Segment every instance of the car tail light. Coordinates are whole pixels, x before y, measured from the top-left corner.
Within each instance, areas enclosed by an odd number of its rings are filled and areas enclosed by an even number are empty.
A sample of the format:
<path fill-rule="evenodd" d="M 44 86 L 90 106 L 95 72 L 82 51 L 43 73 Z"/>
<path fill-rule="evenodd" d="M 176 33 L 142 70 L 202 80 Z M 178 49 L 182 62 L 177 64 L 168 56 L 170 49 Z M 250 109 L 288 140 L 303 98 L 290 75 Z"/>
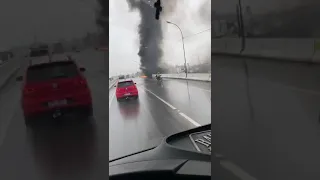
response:
<path fill-rule="evenodd" d="M 117 87 L 116 90 L 118 92 L 122 90 L 124 88 L 121 88 Z"/>

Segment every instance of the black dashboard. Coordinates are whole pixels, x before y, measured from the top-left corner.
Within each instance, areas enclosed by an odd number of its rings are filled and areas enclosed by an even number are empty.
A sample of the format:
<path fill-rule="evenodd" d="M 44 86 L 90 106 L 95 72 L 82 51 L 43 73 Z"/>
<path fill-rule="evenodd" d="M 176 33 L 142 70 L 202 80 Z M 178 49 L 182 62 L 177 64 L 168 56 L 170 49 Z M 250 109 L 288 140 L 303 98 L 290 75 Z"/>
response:
<path fill-rule="evenodd" d="M 214 156 L 211 156 L 211 124 L 175 134 L 164 139 L 162 143 L 159 146 L 136 153 L 120 158 L 113 160 L 109 162 L 109 178 L 117 180 L 128 179 L 151 179 L 155 178 L 168 179 L 230 179 L 237 179 L 220 166 L 220 162 L 218 158 Z"/>

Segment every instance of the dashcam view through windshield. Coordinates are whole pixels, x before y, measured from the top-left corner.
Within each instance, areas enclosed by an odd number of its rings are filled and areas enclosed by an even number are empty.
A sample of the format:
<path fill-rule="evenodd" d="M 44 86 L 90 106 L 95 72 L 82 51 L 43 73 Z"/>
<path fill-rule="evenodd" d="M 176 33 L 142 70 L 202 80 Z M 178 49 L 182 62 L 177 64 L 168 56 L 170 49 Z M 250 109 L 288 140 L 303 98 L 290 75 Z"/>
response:
<path fill-rule="evenodd" d="M 211 8 L 210 1 L 158 1 L 105 0 L 89 1 L 74 0 L 68 1 L 36 0 L 15 2 L 6 0 L 0 3 L 0 18 L 2 23 L 0 37 L 1 62 L 0 67 L 0 179 L 31 179 L 35 180 L 52 179 L 78 179 L 108 179 L 109 162 L 131 154 L 158 146 L 167 136 L 211 123 L 211 57 L 210 53 L 211 29 Z M 211 144 L 209 139 L 203 144 L 197 142 L 200 137 L 194 136 L 197 146 L 190 144 L 189 149 L 195 154 L 206 153 L 207 161 L 210 161 Z M 207 130 L 203 136 L 209 137 Z"/>
<path fill-rule="evenodd" d="M 211 6 L 210 1 L 204 0 L 194 1 L 190 0 L 184 1 L 161 1 L 161 11 L 157 20 L 157 7 L 154 3 L 159 1 L 123 1 L 111 0 L 109 6 L 109 76 L 114 79 L 109 82 L 110 86 L 109 93 L 109 159 L 111 160 L 157 146 L 162 142 L 163 138 L 172 134 L 211 123 L 211 57 L 210 53 L 211 29 Z"/>
<path fill-rule="evenodd" d="M 320 180 L 320 148 L 319 138 L 320 76 L 320 27 L 317 21 L 320 16 L 320 3 L 316 0 L 162 0 L 35 0 L 21 1 L 1 0 L 0 5 L 0 128 L 0 180 L 33 179 L 71 180 L 130 179 L 137 177 L 148 179 L 170 175 L 176 179 L 200 178 L 270 180 Z"/>

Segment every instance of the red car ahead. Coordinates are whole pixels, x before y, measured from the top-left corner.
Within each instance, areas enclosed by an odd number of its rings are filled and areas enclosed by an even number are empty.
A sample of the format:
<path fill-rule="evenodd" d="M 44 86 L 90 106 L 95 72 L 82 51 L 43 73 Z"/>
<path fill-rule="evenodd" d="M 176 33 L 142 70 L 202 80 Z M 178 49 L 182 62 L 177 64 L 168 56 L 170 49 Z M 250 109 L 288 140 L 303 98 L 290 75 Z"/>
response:
<path fill-rule="evenodd" d="M 81 72 L 86 70 L 83 68 L 78 68 L 74 61 L 60 61 L 54 62 L 33 65 L 28 67 L 26 73 L 24 80 L 22 96 L 22 107 L 27 125 L 33 123 L 34 118 L 44 114 L 51 114 L 54 118 L 63 114 L 64 113 L 80 110 L 88 116 L 92 116 L 92 100 L 90 90 L 84 77 Z M 19 80 L 23 80 L 22 75 L 16 79 Z"/>
<path fill-rule="evenodd" d="M 130 98 L 134 98 L 137 99 L 138 97 L 138 90 L 135 84 L 132 80 L 122 80 L 117 82 L 117 85 L 115 85 L 116 89 L 116 97 L 118 101 L 125 98 L 126 99 Z"/>

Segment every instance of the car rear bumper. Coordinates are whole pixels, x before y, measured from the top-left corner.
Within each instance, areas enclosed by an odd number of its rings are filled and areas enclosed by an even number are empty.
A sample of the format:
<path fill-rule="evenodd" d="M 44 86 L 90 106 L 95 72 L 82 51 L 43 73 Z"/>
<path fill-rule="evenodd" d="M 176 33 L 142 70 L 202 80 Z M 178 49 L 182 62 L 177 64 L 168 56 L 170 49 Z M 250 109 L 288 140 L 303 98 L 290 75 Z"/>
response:
<path fill-rule="evenodd" d="M 58 111 L 62 113 L 63 114 L 70 114 L 74 113 L 78 114 L 82 114 L 86 115 L 87 114 L 92 114 L 93 109 L 92 108 L 92 104 L 88 104 L 84 105 L 78 105 L 59 107 L 43 109 L 35 111 L 24 111 L 24 116 L 30 118 L 42 117 L 49 116 L 53 116 L 51 115 Z"/>
<path fill-rule="evenodd" d="M 130 97 L 138 96 L 138 92 L 130 92 L 130 95 L 124 95 L 127 93 L 116 93 L 116 97 L 117 99 L 121 98 Z"/>
<path fill-rule="evenodd" d="M 43 99 L 33 98 L 26 98 L 22 100 L 22 107 L 25 116 L 28 116 L 40 113 L 44 113 L 54 111 L 58 109 L 65 109 L 81 107 L 92 107 L 92 99 L 90 93 L 78 93 L 71 96 L 72 95 L 67 96 L 53 97 Z M 68 103 L 68 104 L 55 107 L 48 107 L 47 103 L 54 100 L 61 100 L 63 99 L 67 99 Z"/>

